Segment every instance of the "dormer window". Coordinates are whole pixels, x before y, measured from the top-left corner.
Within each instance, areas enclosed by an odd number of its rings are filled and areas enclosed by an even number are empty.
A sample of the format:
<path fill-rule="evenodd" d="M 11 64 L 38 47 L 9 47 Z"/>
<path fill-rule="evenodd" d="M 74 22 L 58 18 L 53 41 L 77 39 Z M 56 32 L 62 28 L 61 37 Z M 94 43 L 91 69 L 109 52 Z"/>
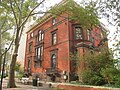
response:
<path fill-rule="evenodd" d="M 57 23 L 57 19 L 55 18 L 53 18 L 52 21 L 52 25 L 55 25 Z"/>
<path fill-rule="evenodd" d="M 83 39 L 83 32 L 82 27 L 78 26 L 76 27 L 75 28 L 75 38 L 76 40 Z"/>

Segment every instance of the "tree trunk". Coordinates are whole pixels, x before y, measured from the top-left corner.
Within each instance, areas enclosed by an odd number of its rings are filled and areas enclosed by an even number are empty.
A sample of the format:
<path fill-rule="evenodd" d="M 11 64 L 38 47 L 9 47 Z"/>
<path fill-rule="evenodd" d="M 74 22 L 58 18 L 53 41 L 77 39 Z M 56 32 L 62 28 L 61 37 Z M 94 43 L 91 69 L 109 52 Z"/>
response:
<path fill-rule="evenodd" d="M 18 47 L 20 46 L 16 45 L 14 50 L 14 54 L 12 56 L 12 60 L 10 66 L 9 76 L 8 83 L 7 87 L 10 88 L 15 88 L 16 87 L 15 80 L 15 68 L 17 57 Z"/>
<path fill-rule="evenodd" d="M 20 28 L 18 28 L 17 31 L 15 39 L 15 45 L 14 52 L 12 56 L 12 60 L 10 66 L 9 76 L 8 83 L 7 87 L 10 88 L 15 88 L 16 87 L 15 82 L 15 67 L 17 59 L 18 50 L 19 46 L 19 34 Z"/>

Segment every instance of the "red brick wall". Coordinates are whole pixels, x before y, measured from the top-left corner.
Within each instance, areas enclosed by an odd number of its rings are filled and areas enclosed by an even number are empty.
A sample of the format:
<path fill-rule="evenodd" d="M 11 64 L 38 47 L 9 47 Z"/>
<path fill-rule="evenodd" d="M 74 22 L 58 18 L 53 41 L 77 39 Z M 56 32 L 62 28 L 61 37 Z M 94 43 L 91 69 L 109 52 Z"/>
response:
<path fill-rule="evenodd" d="M 78 86 L 66 85 L 58 85 L 58 88 L 66 90 L 111 90 L 113 89 L 100 88 L 88 87 L 82 86 Z"/>
<path fill-rule="evenodd" d="M 52 16 L 50 16 L 46 21 L 41 24 L 36 25 L 32 30 L 27 33 L 27 42 L 26 47 L 25 64 L 25 70 L 27 70 L 28 64 L 28 57 L 32 57 L 32 63 L 31 65 L 32 73 L 37 72 L 35 73 L 45 72 L 45 69 L 51 67 L 51 58 L 50 56 L 52 51 L 57 50 L 57 68 L 62 71 L 73 71 L 72 68 L 73 67 L 69 65 L 71 61 L 69 59 L 70 55 L 69 57 L 70 52 L 73 52 L 75 50 L 75 46 L 80 42 L 84 40 L 74 41 L 74 28 L 75 22 L 71 22 L 67 20 L 69 19 L 64 20 L 66 19 L 62 17 L 57 16 L 57 22 L 60 22 L 53 26 L 52 25 Z M 39 30 L 43 30 L 44 32 L 44 52 L 43 67 L 34 67 L 34 58 L 35 50 L 36 40 L 35 36 L 37 35 Z M 92 32 L 95 32 L 91 34 L 93 35 L 91 36 L 95 38 L 95 46 L 99 46 L 98 45 L 101 39 L 100 32 L 101 34 L 101 30 L 98 28 L 94 28 Z M 51 32 L 53 31 L 56 30 L 57 32 L 57 43 L 56 45 L 52 45 L 51 40 Z M 87 34 L 86 30 L 83 30 L 84 36 L 85 36 L 84 39 L 85 39 L 87 44 L 91 44 L 92 42 L 87 41 Z M 32 51 L 30 54 L 28 51 L 30 42 L 33 42 L 33 46 Z M 34 33 L 34 37 L 32 38 L 30 38 L 30 34 L 33 32 Z M 68 17 L 68 15 L 64 13 L 65 14 L 61 14 L 61 16 Z M 83 53 L 83 48 L 79 49 L 80 54 L 81 53 Z M 80 65 L 82 66 L 81 69 L 82 69 L 84 65 Z"/>
<path fill-rule="evenodd" d="M 69 46 L 68 31 L 68 21 L 63 19 L 66 19 L 62 17 L 58 17 L 57 20 L 57 22 L 64 20 L 64 21 L 57 25 L 53 26 L 52 25 L 52 19 L 50 19 L 46 22 L 36 26 L 37 27 L 32 28 L 34 29 L 32 30 L 31 31 L 27 33 L 27 37 L 26 52 L 25 67 L 26 70 L 28 66 L 28 57 L 31 57 L 32 55 L 32 63 L 31 65 L 32 69 L 32 73 L 36 72 L 37 73 L 44 72 L 46 68 L 47 68 L 51 67 L 51 63 L 50 59 L 51 61 L 50 52 L 51 54 L 52 50 L 57 49 L 57 56 L 58 54 L 57 58 L 58 58 L 57 60 L 59 64 L 57 65 L 60 70 L 63 71 L 63 70 L 68 71 L 68 67 L 69 69 L 68 65 L 69 51 Z M 44 56 L 43 67 L 39 68 L 41 67 L 36 67 L 35 69 L 34 65 L 34 59 L 35 47 L 36 43 L 35 38 L 36 34 L 37 36 L 38 30 L 44 30 Z M 51 32 L 55 30 L 57 29 L 57 43 L 56 45 L 52 45 L 51 42 Z M 30 54 L 28 51 L 29 47 L 29 43 L 32 42 L 33 42 L 33 46 L 32 51 Z M 33 31 L 34 35 L 34 36 L 31 40 L 30 38 L 30 35 Z M 66 13 L 65 15 L 64 13 L 63 16 L 67 17 Z"/>

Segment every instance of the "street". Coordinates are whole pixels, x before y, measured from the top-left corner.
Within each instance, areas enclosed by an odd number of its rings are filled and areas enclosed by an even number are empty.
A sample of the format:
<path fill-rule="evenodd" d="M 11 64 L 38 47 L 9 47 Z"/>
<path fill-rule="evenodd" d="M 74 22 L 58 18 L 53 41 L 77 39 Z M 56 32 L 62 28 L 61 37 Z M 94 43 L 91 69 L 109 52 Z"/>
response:
<path fill-rule="evenodd" d="M 26 85 L 18 83 L 16 83 L 17 87 L 18 88 L 7 88 L 7 80 L 3 80 L 2 89 L 3 90 L 52 90 L 52 88 L 50 88 L 46 85 L 43 85 L 43 88 L 42 86 L 40 87 L 41 86 L 37 87 L 30 85 Z"/>

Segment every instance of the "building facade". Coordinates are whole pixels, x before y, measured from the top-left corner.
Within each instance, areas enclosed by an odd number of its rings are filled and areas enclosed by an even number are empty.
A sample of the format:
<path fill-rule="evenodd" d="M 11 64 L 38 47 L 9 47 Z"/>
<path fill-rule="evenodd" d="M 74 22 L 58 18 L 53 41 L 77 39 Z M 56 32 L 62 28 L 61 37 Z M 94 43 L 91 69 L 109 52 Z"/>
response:
<path fill-rule="evenodd" d="M 91 51 L 94 48 L 99 51 L 98 49 L 100 48 L 101 44 L 102 41 L 105 40 L 106 36 L 106 30 L 99 26 L 92 29 L 87 29 L 87 30 L 81 27 L 81 26 L 78 22 L 74 22 L 69 20 L 69 16 L 67 13 L 63 13 L 57 17 L 55 17 L 50 14 L 43 16 L 44 21 L 39 23 L 30 29 L 27 33 L 26 49 L 25 58 L 24 69 L 26 74 L 38 77 L 41 79 L 46 79 L 49 81 L 59 81 L 61 82 L 63 80 L 70 80 L 74 79 L 72 78 L 75 74 L 77 70 L 76 66 L 75 68 L 75 63 L 70 57 L 71 53 L 79 52 L 82 56 L 83 54 L 83 53 Z M 85 65 L 80 65 L 81 71 L 84 66 Z"/>

